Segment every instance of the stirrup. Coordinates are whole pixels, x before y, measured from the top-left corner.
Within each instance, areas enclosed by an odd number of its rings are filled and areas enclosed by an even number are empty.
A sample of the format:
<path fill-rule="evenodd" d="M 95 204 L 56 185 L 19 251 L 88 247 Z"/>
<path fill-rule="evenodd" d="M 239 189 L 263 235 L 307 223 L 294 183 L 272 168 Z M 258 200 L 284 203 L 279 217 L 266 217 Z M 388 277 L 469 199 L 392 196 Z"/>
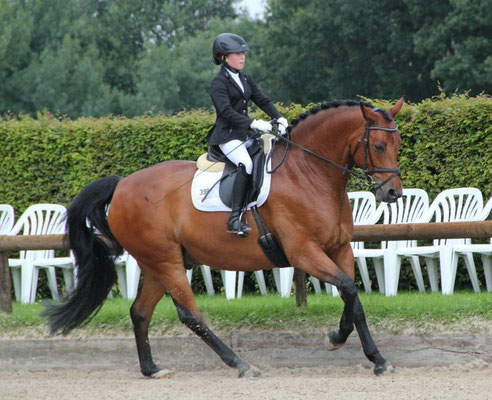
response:
<path fill-rule="evenodd" d="M 227 233 L 231 233 L 236 234 L 240 237 L 245 238 L 247 238 L 249 234 L 251 231 L 251 227 L 250 227 L 247 225 L 243 226 L 241 226 L 241 229 L 237 230 L 227 230 Z"/>
<path fill-rule="evenodd" d="M 231 233 L 236 234 L 240 237 L 245 238 L 247 238 L 249 234 L 251 231 L 251 227 L 248 225 L 242 222 L 240 217 L 228 223 L 228 228 L 227 233 Z M 234 228 L 238 225 L 238 230 Z"/>

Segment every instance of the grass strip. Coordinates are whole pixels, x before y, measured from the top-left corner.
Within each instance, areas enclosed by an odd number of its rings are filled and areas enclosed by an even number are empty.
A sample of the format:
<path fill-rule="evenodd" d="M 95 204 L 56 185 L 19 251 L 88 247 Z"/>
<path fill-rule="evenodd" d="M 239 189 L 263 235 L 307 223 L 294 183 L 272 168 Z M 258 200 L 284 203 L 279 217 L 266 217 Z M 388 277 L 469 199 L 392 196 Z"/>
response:
<path fill-rule="evenodd" d="M 382 295 L 361 293 L 360 297 L 366 313 L 366 317 L 370 327 L 380 330 L 396 333 L 408 328 L 416 329 L 423 332 L 439 329 L 457 329 L 473 332 L 488 330 L 492 324 L 492 293 L 458 292 L 449 296 L 444 296 L 438 293 L 427 293 L 403 292 L 394 297 L 386 297 Z M 228 300 L 222 295 L 209 296 L 203 295 L 196 296 L 196 300 L 208 324 L 215 329 L 222 331 L 231 331 L 240 329 L 295 330 L 330 329 L 337 326 L 343 309 L 343 300 L 327 295 L 308 295 L 308 306 L 303 308 L 295 307 L 295 297 L 281 298 L 274 293 L 266 296 L 247 295 L 240 299 Z M 101 310 L 87 326 L 78 330 L 88 334 L 132 334 L 129 310 L 132 302 L 121 298 L 107 299 Z M 14 303 L 12 314 L 0 314 L 0 336 L 6 336 L 47 334 L 45 320 L 39 316 L 44 306 L 40 303 L 26 305 Z M 169 297 L 165 297 L 158 304 L 154 313 L 151 328 L 151 335 L 161 335 L 169 333 L 176 328 L 182 328 L 174 306 Z M 469 321 L 481 321 L 478 325 Z"/>

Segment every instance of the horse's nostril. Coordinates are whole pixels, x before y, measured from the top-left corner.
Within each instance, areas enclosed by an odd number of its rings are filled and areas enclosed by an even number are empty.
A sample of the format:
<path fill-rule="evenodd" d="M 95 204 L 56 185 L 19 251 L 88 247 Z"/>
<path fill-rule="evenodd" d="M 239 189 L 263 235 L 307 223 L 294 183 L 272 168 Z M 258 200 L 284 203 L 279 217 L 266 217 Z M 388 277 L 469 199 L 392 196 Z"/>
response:
<path fill-rule="evenodd" d="M 388 201 L 393 202 L 397 201 L 400 196 L 399 192 L 397 190 L 393 189 L 389 189 L 387 193 Z"/>

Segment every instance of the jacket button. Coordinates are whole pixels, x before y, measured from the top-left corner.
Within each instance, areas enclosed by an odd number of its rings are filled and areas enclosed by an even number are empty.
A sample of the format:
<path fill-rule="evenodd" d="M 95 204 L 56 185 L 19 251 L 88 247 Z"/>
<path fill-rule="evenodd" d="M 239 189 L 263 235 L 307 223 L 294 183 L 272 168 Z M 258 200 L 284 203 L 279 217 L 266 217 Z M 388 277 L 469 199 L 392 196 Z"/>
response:
<path fill-rule="evenodd" d="M 246 113 L 246 110 L 243 110 L 243 113 Z"/>
<path fill-rule="evenodd" d="M 246 102 L 246 100 L 243 100 L 244 105 Z"/>

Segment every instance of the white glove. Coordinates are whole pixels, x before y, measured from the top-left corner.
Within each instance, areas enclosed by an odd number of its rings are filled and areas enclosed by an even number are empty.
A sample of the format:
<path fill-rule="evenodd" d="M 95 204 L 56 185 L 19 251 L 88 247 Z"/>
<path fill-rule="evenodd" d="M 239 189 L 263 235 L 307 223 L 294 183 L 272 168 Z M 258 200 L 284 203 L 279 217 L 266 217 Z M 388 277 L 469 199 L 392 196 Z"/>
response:
<path fill-rule="evenodd" d="M 253 120 L 253 121 L 250 126 L 251 128 L 264 132 L 271 132 L 272 130 L 272 126 L 270 122 L 263 120 Z"/>
<path fill-rule="evenodd" d="M 285 117 L 280 117 L 282 118 L 277 119 L 278 125 L 278 130 L 279 134 L 283 136 L 286 134 L 286 130 L 288 126 L 288 122 Z"/>

